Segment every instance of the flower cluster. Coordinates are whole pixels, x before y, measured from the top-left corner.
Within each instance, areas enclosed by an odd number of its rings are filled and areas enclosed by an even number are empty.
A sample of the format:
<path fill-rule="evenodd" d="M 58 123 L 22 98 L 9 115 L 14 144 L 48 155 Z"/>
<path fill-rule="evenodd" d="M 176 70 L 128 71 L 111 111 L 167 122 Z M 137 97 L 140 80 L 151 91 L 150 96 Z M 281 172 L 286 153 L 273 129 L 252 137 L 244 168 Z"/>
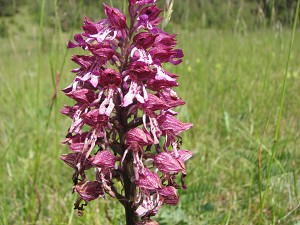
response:
<path fill-rule="evenodd" d="M 73 119 L 66 138 L 63 143 L 67 144 L 72 153 L 62 155 L 61 159 L 74 170 L 73 180 L 74 184 L 73 190 L 79 194 L 79 199 L 75 204 L 76 209 L 82 210 L 84 205 L 93 200 L 108 195 L 117 199 L 125 206 L 127 224 L 157 224 L 149 218 L 155 215 L 163 204 L 177 205 L 179 198 L 177 194 L 177 188 L 185 188 L 184 179 L 186 172 L 184 162 L 192 156 L 191 150 L 180 149 L 181 138 L 180 133 L 192 127 L 191 123 L 184 123 L 176 118 L 177 113 L 172 108 L 185 104 L 172 88 L 178 86 L 177 76 L 165 70 L 162 65 L 169 62 L 176 65 L 182 61 L 183 53 L 180 49 L 175 49 L 176 43 L 175 35 L 164 32 L 157 27 L 163 19 L 159 16 L 162 10 L 157 7 L 154 0 L 129 0 L 129 21 L 126 21 L 126 16 L 117 9 L 103 4 L 107 18 L 95 23 L 86 17 L 83 28 L 84 33 L 74 35 L 75 42 L 69 42 L 68 48 L 79 47 L 86 51 L 87 55 L 76 55 L 71 58 L 80 67 L 71 71 L 77 75 L 71 85 L 63 90 L 67 96 L 76 101 L 74 106 L 64 106 L 61 112 Z M 96 174 L 94 179 L 87 178 L 86 171 L 93 168 Z M 182 179 L 178 185 L 178 174 Z"/>

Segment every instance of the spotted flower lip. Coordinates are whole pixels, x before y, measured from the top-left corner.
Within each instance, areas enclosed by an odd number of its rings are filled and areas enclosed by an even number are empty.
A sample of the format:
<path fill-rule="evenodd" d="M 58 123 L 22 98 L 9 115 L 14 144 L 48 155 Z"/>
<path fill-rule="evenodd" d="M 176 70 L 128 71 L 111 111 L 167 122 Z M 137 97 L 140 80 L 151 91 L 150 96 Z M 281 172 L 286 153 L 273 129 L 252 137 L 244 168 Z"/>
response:
<path fill-rule="evenodd" d="M 66 96 L 73 100 L 74 105 L 66 105 L 61 109 L 61 113 L 72 119 L 65 140 L 61 142 L 69 147 L 70 153 L 61 155 L 60 159 L 75 171 L 72 178 L 74 184 L 73 189 L 79 196 L 74 208 L 82 211 L 84 205 L 91 201 L 108 196 L 115 198 L 125 207 L 127 224 L 143 224 L 154 225 L 159 224 L 150 218 L 156 215 L 162 206 L 166 204 L 173 206 L 177 205 L 179 201 L 177 189 L 181 188 L 185 189 L 184 179 L 187 175 L 185 164 L 192 156 L 192 152 L 181 147 L 181 133 L 191 128 L 192 124 L 180 121 L 174 108 L 186 104 L 173 89 L 179 85 L 178 76 L 166 70 L 165 64 L 169 63 L 175 66 L 182 62 L 184 55 L 181 49 L 176 48 L 176 40 L 177 34 L 169 34 L 161 30 L 158 26 L 162 20 L 160 16 L 162 10 L 155 4 L 157 0 L 127 0 L 128 6 L 129 18 L 118 9 L 102 3 L 106 18 L 96 22 L 86 17 L 82 27 L 83 33 L 74 35 L 74 40 L 68 43 L 68 48 L 78 48 L 85 53 L 78 55 L 74 55 L 71 60 L 78 66 L 70 72 L 75 76 L 72 83 L 62 90 Z M 178 184 L 178 176 L 181 176 L 181 185 Z M 90 170 L 94 170 L 95 175 L 91 176 Z M 82 200 L 85 204 L 79 205 Z"/>

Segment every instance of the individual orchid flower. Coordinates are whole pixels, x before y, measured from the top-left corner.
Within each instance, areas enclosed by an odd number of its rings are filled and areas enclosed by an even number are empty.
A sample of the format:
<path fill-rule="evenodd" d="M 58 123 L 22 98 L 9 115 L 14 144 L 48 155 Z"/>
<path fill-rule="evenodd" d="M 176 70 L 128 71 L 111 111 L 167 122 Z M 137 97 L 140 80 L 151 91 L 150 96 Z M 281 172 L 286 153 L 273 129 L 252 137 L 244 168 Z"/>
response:
<path fill-rule="evenodd" d="M 87 54 L 73 56 L 72 60 L 79 67 L 71 71 L 75 76 L 71 84 L 62 91 L 74 101 L 74 105 L 65 105 L 61 112 L 72 120 L 66 136 L 62 143 L 67 145 L 71 152 L 61 155 L 60 159 L 73 169 L 73 192 L 78 193 L 78 199 L 74 205 L 80 215 L 88 203 L 97 199 L 109 197 L 115 198 L 125 207 L 126 225 L 155 225 L 159 223 L 151 219 L 166 204 L 173 206 L 177 205 L 179 201 L 177 189 L 186 188 L 184 180 L 187 175 L 185 162 L 192 157 L 192 152 L 181 148 L 181 134 L 192 127 L 191 123 L 181 122 L 177 117 L 178 113 L 173 109 L 186 103 L 177 94 L 174 89 L 179 85 L 177 81 L 178 76 L 166 70 L 163 64 L 168 63 L 176 65 L 182 62 L 183 53 L 180 49 L 176 49 L 176 34 L 168 34 L 157 27 L 163 19 L 159 16 L 162 10 L 156 6 L 156 0 L 128 0 L 128 19 L 119 9 L 103 4 L 106 18 L 96 22 L 86 17 L 82 27 L 83 33 L 74 35 L 74 42 L 68 42 L 68 48 L 79 48 Z M 181 185 L 177 184 L 179 175 L 181 179 Z M 94 170 L 95 175 L 91 176 L 90 170 Z"/>

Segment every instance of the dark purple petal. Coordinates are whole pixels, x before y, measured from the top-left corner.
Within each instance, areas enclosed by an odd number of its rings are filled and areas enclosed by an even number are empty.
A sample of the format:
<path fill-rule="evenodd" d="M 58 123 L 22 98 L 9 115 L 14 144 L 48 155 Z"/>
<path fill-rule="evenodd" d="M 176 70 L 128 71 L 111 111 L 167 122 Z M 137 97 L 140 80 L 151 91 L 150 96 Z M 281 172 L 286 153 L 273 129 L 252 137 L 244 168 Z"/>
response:
<path fill-rule="evenodd" d="M 178 86 L 178 83 L 175 81 L 163 80 L 153 79 L 149 79 L 149 80 L 147 84 L 149 89 L 153 90 L 154 91 L 158 91 L 165 88 L 169 88 Z"/>
<path fill-rule="evenodd" d="M 90 50 L 92 54 L 104 61 L 108 61 L 114 55 L 114 51 L 110 45 L 108 44 L 98 43 L 100 44 L 97 44 L 89 46 L 89 50 Z"/>
<path fill-rule="evenodd" d="M 60 159 L 66 163 L 68 165 L 74 169 L 78 169 L 77 166 L 78 162 L 83 163 L 83 167 L 86 171 L 87 170 L 93 167 L 88 158 L 86 161 L 84 156 L 83 158 L 82 155 L 80 152 L 77 152 L 75 153 L 64 154 L 60 156 Z"/>
<path fill-rule="evenodd" d="M 74 135 L 70 137 L 68 137 L 61 143 L 67 144 L 72 151 L 77 152 L 81 152 L 83 148 L 85 140 L 87 137 L 89 133 L 88 132 L 84 132 L 80 134 L 80 133 Z"/>
<path fill-rule="evenodd" d="M 104 28 L 103 25 L 95 23 L 92 21 L 87 17 L 85 17 L 84 27 L 83 25 L 82 28 L 85 32 L 85 34 L 92 35 L 96 34 L 101 30 Z"/>
<path fill-rule="evenodd" d="M 126 72 L 126 74 L 128 74 L 131 76 L 135 76 L 137 80 L 138 79 L 142 81 L 146 81 L 146 82 L 150 79 L 155 77 L 156 71 L 151 69 L 147 63 L 140 61 L 135 61 L 131 63 L 130 63 Z"/>
<path fill-rule="evenodd" d="M 94 157 L 93 156 L 90 160 L 92 164 L 93 165 L 97 167 L 104 168 L 113 168 L 115 165 L 116 161 L 116 157 L 108 150 L 98 152 Z"/>
<path fill-rule="evenodd" d="M 91 67 L 91 65 L 95 62 L 96 58 L 94 56 L 84 55 L 75 55 L 72 57 L 72 61 L 81 66 L 81 70 L 87 69 Z M 73 72 L 78 72 L 78 70 L 73 70 Z"/>
<path fill-rule="evenodd" d="M 89 89 L 78 89 L 80 90 L 75 90 L 70 92 L 66 94 L 67 96 L 73 99 L 79 103 L 91 103 L 96 99 L 96 95 L 95 95 L 94 91 L 93 91 Z"/>
<path fill-rule="evenodd" d="M 179 160 L 178 160 L 171 154 L 167 152 L 161 152 L 163 153 L 159 153 L 154 159 L 154 162 L 156 166 L 160 171 L 164 173 L 177 172 L 181 172 L 185 174 L 185 167 L 183 162 Z"/>
<path fill-rule="evenodd" d="M 171 35 L 167 33 L 161 32 L 156 35 L 155 44 L 157 46 L 172 47 L 176 46 L 176 38 L 175 40 L 176 34 L 173 34 Z"/>
<path fill-rule="evenodd" d="M 150 32 L 141 32 L 134 36 L 134 37 L 133 41 L 136 47 L 140 47 L 144 49 L 147 49 L 152 46 L 156 39 L 157 35 L 149 33 Z"/>
<path fill-rule="evenodd" d="M 84 49 L 85 49 L 87 45 L 81 34 L 75 34 L 74 36 L 74 40 L 78 43 L 76 44 L 70 41 L 69 42 L 67 47 L 70 48 L 74 48 L 79 46 L 83 48 Z"/>
<path fill-rule="evenodd" d="M 152 25 L 154 26 L 158 25 L 157 20 L 159 15 L 163 10 L 159 8 L 155 5 L 151 5 L 149 6 L 148 6 L 142 9 L 141 13 L 139 14 L 142 15 L 146 15 L 148 17 L 148 21 L 154 24 Z"/>
<path fill-rule="evenodd" d="M 154 61 L 156 60 L 162 63 L 170 62 L 175 65 L 176 65 L 182 62 L 181 58 L 183 57 L 183 53 L 182 50 L 178 49 L 172 50 L 172 48 L 160 46 L 158 46 L 152 49 L 148 52 L 152 55 L 151 56 Z"/>
<path fill-rule="evenodd" d="M 182 61 L 181 57 L 182 59 L 184 56 L 184 55 L 181 49 L 176 49 L 172 51 L 173 55 L 171 56 L 169 61 L 174 65 L 177 65 L 181 63 Z"/>
<path fill-rule="evenodd" d="M 110 23 L 114 28 L 118 29 L 122 29 L 126 28 L 126 19 L 125 15 L 120 12 L 117 8 L 107 6 L 107 5 L 103 3 L 103 8 L 104 6 L 105 13 Z"/>
<path fill-rule="evenodd" d="M 105 115 L 99 114 L 99 110 L 97 109 L 95 109 L 88 112 L 89 113 L 84 113 L 82 116 L 83 121 L 88 125 L 92 127 L 96 126 L 96 125 L 100 126 L 99 125 L 105 126 L 108 122 L 108 117 Z"/>
<path fill-rule="evenodd" d="M 71 106 L 64 105 L 64 108 L 60 110 L 61 113 L 68 116 L 72 118 L 74 117 L 74 115 L 79 108 L 79 105 Z"/>
<path fill-rule="evenodd" d="M 73 43 L 75 42 L 69 41 L 67 47 L 68 48 L 74 48 L 79 46 L 80 45 Z"/>
<path fill-rule="evenodd" d="M 104 192 L 100 182 L 96 181 L 86 181 L 75 186 L 75 191 L 78 192 L 78 193 L 82 199 L 88 202 L 100 197 L 102 197 L 104 196 Z"/>
<path fill-rule="evenodd" d="M 99 78 L 99 82 L 101 86 L 107 87 L 111 85 L 120 86 L 120 85 L 122 81 L 120 77 L 120 74 L 113 69 L 109 68 L 109 69 L 104 70 L 101 74 Z"/>

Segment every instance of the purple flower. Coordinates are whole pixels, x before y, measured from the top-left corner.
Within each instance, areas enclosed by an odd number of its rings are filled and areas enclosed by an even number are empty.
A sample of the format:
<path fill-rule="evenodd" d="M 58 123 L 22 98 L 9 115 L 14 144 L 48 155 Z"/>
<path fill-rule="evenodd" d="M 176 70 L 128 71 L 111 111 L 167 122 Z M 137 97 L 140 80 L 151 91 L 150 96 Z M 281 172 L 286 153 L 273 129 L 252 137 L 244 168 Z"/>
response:
<path fill-rule="evenodd" d="M 178 76 L 166 70 L 163 65 L 169 63 L 176 65 L 182 62 L 183 53 L 180 49 L 176 49 L 176 34 L 168 34 L 157 27 L 162 20 L 159 16 L 162 10 L 155 5 L 156 0 L 128 0 L 129 12 L 129 19 L 119 9 L 103 4 L 106 17 L 98 22 L 94 22 L 86 17 L 82 27 L 83 33 L 74 35 L 74 42 L 68 42 L 68 48 L 80 48 L 85 54 L 72 56 L 72 61 L 79 67 L 71 71 L 75 76 L 71 84 L 62 91 L 75 102 L 72 106 L 65 105 L 61 112 L 72 119 L 65 139 L 62 143 L 68 146 L 71 152 L 63 155 L 59 158 L 74 170 L 72 179 L 74 183 L 74 191 L 78 193 L 79 197 L 74 208 L 82 211 L 85 204 L 80 206 L 80 201 L 88 202 L 107 195 L 117 199 L 125 207 L 127 224 L 159 224 L 149 218 L 155 215 L 164 204 L 177 205 L 180 200 L 176 189 L 185 188 L 184 179 L 187 174 L 185 167 L 185 162 L 192 157 L 192 152 L 181 148 L 180 144 L 182 132 L 192 127 L 190 123 L 182 122 L 176 118 L 177 114 L 173 108 L 186 104 L 173 89 L 179 85 L 177 81 Z M 85 171 L 94 169 L 94 176 Z M 177 185 L 179 175 L 182 185 Z"/>
<path fill-rule="evenodd" d="M 157 7 L 155 6 L 157 5 L 153 4 L 152 5 L 144 7 L 141 11 L 138 18 L 137 19 L 136 29 L 138 30 L 143 28 L 144 29 L 151 30 L 158 25 L 163 20 L 157 16 L 163 11 Z"/>

